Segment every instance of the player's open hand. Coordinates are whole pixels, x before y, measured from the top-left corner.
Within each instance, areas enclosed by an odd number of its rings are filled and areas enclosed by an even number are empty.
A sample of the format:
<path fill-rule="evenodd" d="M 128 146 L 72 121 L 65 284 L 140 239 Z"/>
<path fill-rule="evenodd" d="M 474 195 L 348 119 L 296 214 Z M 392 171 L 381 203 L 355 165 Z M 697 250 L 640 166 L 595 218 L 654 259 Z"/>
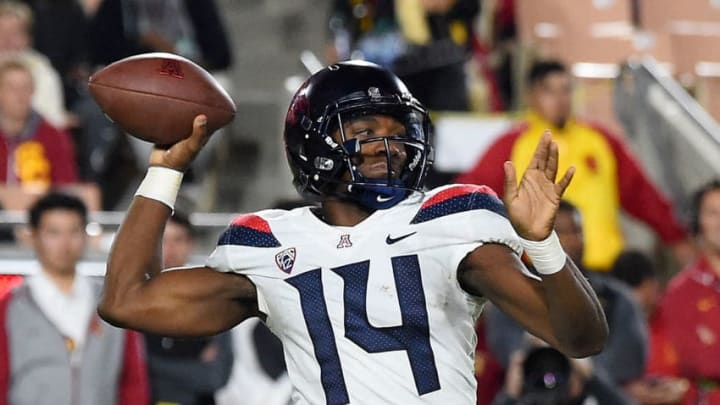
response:
<path fill-rule="evenodd" d="M 185 171 L 193 160 L 208 141 L 211 135 L 207 128 L 207 117 L 204 115 L 199 115 L 194 119 L 193 126 L 193 132 L 189 137 L 177 143 L 166 149 L 155 146 L 150 156 L 149 163 L 150 166 L 159 166 L 166 167 L 181 171 Z"/>
<path fill-rule="evenodd" d="M 505 162 L 504 168 L 505 176 L 504 202 L 512 224 L 522 238 L 532 240 L 542 240 L 548 237 L 552 231 L 557 210 L 562 196 L 569 184 L 575 171 L 574 167 L 570 167 L 557 184 L 556 181 L 558 166 L 558 146 L 552 139 L 550 132 L 546 131 L 541 137 L 529 166 L 523 175 L 518 186 L 515 167 L 511 162 Z"/>

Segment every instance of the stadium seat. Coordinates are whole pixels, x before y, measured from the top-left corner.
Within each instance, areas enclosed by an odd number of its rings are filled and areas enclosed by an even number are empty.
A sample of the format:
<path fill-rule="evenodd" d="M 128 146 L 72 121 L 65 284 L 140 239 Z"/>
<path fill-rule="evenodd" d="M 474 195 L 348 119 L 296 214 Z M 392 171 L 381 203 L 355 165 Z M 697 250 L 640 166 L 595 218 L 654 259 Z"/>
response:
<path fill-rule="evenodd" d="M 615 63 L 632 54 L 634 49 L 633 38 L 632 15 L 628 0 L 580 0 L 571 2 L 555 0 L 541 2 L 530 0 L 516 0 L 516 9 L 518 33 L 523 44 L 534 47 L 538 54 L 543 57 L 559 58 L 568 63 L 584 62 L 607 63 Z"/>
<path fill-rule="evenodd" d="M 668 31 L 672 22 L 677 21 L 710 22 L 716 22 L 720 21 L 720 1 L 716 0 L 638 0 L 639 20 L 641 28 L 652 31 Z"/>

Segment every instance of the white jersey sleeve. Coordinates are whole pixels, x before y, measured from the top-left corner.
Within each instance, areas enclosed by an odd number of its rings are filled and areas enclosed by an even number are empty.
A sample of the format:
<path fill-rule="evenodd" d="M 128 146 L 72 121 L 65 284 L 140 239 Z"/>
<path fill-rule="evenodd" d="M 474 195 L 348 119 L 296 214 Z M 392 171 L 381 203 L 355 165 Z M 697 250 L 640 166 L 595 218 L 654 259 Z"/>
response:
<path fill-rule="evenodd" d="M 257 282 L 258 278 L 267 274 L 266 270 L 268 262 L 267 258 L 273 254 L 270 250 L 281 247 L 281 243 L 272 232 L 268 220 L 283 216 L 288 211 L 280 210 L 265 210 L 257 213 L 240 215 L 232 221 L 219 238 L 215 249 L 206 261 L 205 265 L 217 271 L 241 274 L 249 277 L 253 282 Z M 258 309 L 267 315 L 268 307 L 262 289 L 257 288 Z"/>

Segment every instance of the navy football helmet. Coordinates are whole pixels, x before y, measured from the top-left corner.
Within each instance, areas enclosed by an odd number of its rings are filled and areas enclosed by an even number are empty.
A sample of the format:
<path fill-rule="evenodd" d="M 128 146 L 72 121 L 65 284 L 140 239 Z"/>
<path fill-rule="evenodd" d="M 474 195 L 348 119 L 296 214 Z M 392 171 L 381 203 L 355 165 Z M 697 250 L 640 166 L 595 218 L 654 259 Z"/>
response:
<path fill-rule="evenodd" d="M 316 197 L 333 195 L 355 201 L 369 208 L 380 209 L 391 207 L 404 199 L 409 192 L 422 190 L 425 178 L 432 163 L 431 124 L 427 111 L 410 93 L 402 81 L 390 71 L 372 63 L 357 61 L 348 61 L 332 65 L 312 75 L 300 88 L 293 97 L 285 119 L 284 141 L 289 164 L 294 176 L 294 184 L 304 197 Z M 407 158 L 399 174 L 388 169 L 386 178 L 368 178 L 362 175 L 352 158 L 360 154 L 362 145 L 370 142 L 384 142 L 388 168 L 392 168 L 389 142 L 404 145 Z M 342 124 L 354 118 L 367 115 L 384 115 L 392 117 L 404 125 L 406 134 L 386 137 L 376 137 L 360 140 L 347 138 Z M 340 128 L 340 139 L 334 139 L 332 133 Z"/>

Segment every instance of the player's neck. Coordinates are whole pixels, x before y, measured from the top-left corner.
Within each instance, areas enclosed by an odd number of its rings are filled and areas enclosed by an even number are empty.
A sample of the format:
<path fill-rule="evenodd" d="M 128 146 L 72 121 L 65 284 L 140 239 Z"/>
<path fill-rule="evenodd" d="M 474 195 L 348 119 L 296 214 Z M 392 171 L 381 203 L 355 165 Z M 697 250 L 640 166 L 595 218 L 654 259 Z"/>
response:
<path fill-rule="evenodd" d="M 336 199 L 328 199 L 323 202 L 319 212 L 322 220 L 331 225 L 338 226 L 355 226 L 371 215 L 374 211 L 368 209 L 352 202 Z"/>

